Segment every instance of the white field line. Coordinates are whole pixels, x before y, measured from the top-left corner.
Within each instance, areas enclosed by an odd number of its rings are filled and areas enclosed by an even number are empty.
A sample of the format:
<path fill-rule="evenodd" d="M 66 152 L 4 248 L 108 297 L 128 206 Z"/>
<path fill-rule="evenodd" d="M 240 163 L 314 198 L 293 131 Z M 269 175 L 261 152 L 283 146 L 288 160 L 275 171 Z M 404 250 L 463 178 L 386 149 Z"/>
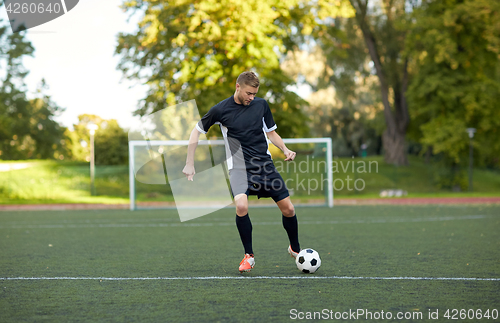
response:
<path fill-rule="evenodd" d="M 0 226 L 0 229 L 54 229 L 77 228 L 124 228 L 157 227 L 199 227 L 222 226 L 233 226 L 235 222 L 203 222 L 199 223 L 70 223 L 48 224 L 16 224 Z M 344 224 L 359 224 L 392 223 L 403 223 L 428 222 L 462 220 L 475 220 L 489 217 L 485 215 L 467 215 L 465 216 L 424 217 L 410 218 L 380 218 L 351 220 L 311 221 L 301 221 L 299 217 L 299 225 Z M 271 222 L 256 222 L 252 225 L 282 225 L 281 221 Z"/>
<path fill-rule="evenodd" d="M 13 280 L 67 280 L 91 280 L 114 281 L 130 281 L 135 280 L 139 281 L 154 280 L 295 280 L 306 279 L 329 280 L 424 280 L 447 281 L 500 281 L 500 278 L 487 278 L 465 277 L 361 277 L 339 276 L 318 276 L 305 275 L 301 276 L 215 276 L 181 277 L 0 277 L 0 280 L 8 281 Z"/>

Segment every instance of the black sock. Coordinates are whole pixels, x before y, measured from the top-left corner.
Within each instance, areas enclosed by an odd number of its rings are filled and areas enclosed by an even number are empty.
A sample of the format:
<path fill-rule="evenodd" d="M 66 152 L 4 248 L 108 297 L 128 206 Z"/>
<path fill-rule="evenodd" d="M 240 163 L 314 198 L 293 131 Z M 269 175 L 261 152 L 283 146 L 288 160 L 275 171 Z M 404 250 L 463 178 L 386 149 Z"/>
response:
<path fill-rule="evenodd" d="M 236 215 L 236 223 L 245 252 L 251 255 L 253 255 L 252 243 L 252 225 L 249 217 L 248 214 L 242 217 Z"/>
<path fill-rule="evenodd" d="M 296 215 L 292 217 L 285 217 L 283 214 L 282 218 L 283 226 L 287 233 L 289 238 L 290 244 L 291 247 L 293 251 L 298 252 L 300 251 L 300 246 L 298 238 L 298 223 Z"/>

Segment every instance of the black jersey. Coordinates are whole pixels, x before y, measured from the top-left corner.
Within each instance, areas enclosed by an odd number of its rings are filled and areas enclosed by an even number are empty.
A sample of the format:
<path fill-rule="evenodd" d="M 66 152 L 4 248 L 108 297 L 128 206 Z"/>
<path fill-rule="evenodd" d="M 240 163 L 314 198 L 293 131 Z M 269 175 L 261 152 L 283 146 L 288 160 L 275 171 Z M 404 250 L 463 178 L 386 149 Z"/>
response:
<path fill-rule="evenodd" d="M 234 96 L 231 96 L 211 108 L 196 125 L 197 130 L 205 134 L 213 124 L 219 124 L 225 141 L 228 167 L 229 169 L 238 168 L 244 168 L 248 171 L 258 172 L 272 162 L 271 155 L 268 149 L 267 135 L 264 133 L 273 131 L 277 128 L 268 104 L 266 100 L 257 97 L 247 106 L 235 103 Z M 238 151 L 242 151 L 244 162 L 240 156 Z"/>

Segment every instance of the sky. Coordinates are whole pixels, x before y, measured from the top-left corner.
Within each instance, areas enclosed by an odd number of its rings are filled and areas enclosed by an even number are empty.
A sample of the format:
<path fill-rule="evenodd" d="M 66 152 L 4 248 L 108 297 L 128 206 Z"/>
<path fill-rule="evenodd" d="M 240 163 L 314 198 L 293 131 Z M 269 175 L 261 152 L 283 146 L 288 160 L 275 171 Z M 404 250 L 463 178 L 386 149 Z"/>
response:
<path fill-rule="evenodd" d="M 24 60 L 24 65 L 30 72 L 25 80 L 30 92 L 34 92 L 41 79 L 45 79 L 49 87 L 48 93 L 56 104 L 66 109 L 61 116 L 54 118 L 58 123 L 70 128 L 78 122 L 78 114 L 94 114 L 106 119 L 116 119 L 121 127 L 127 129 L 138 124 L 138 117 L 133 117 L 132 112 L 137 109 L 138 101 L 145 96 L 146 86 L 136 85 L 135 81 L 123 80 L 121 71 L 116 69 L 119 59 L 114 53 L 117 42 L 116 37 L 119 32 L 131 32 L 135 30 L 137 22 L 126 22 L 129 14 L 122 11 L 119 7 L 124 0 L 80 0 L 77 6 L 59 18 L 28 30 L 26 35 L 35 49 L 34 57 L 29 57 Z M 7 13 L 1 12 L 3 18 Z"/>

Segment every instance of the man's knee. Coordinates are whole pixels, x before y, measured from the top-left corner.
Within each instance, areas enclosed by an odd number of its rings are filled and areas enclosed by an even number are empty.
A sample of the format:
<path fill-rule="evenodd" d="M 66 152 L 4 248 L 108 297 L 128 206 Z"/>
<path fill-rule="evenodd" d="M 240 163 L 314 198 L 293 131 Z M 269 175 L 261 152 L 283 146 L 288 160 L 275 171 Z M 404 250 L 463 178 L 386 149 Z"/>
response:
<path fill-rule="evenodd" d="M 248 214 L 248 205 L 238 204 L 236 206 L 236 212 L 238 216 L 246 216 L 244 215 Z"/>
<path fill-rule="evenodd" d="M 242 194 L 235 197 L 236 212 L 238 216 L 245 216 L 247 213 L 248 215 L 248 201 L 246 195 L 247 194 Z"/>
<path fill-rule="evenodd" d="M 282 212 L 285 217 L 293 217 L 295 214 L 295 210 L 293 204 L 290 202 L 283 206 L 281 209 Z"/>

